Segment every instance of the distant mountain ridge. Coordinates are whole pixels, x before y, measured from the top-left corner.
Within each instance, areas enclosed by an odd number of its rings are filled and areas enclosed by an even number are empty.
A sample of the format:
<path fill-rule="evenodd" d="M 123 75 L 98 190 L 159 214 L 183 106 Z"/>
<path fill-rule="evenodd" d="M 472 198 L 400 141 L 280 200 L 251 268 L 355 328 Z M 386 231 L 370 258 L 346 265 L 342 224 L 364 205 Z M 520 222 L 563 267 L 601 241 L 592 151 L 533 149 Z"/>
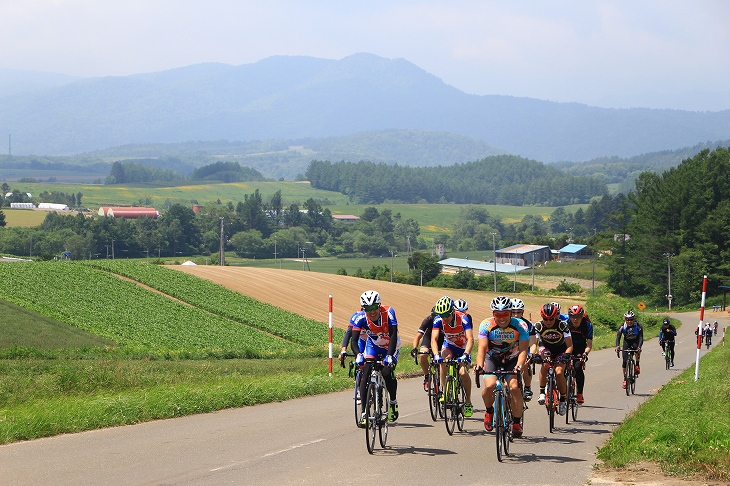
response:
<path fill-rule="evenodd" d="M 644 153 L 682 148 L 702 142 L 730 138 L 730 110 L 703 113 L 674 110 L 596 108 L 576 103 L 558 103 L 527 98 L 467 95 L 404 59 L 387 59 L 370 54 L 357 54 L 336 60 L 297 56 L 274 56 L 252 64 L 234 66 L 212 63 L 124 77 L 91 78 L 0 97 L 0 134 L 12 134 L 13 154 L 69 155 L 128 144 L 173 143 L 210 140 L 255 141 L 340 137 L 362 132 L 394 129 L 454 133 L 520 156 L 544 162 L 587 160 L 607 156 L 630 157 Z"/>

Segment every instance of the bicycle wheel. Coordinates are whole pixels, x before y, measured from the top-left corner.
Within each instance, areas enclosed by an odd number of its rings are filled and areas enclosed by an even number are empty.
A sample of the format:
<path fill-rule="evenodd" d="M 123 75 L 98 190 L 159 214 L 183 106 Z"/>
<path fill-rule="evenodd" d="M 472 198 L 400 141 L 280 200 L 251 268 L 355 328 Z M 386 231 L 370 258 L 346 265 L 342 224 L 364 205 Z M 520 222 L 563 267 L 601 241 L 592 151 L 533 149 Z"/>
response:
<path fill-rule="evenodd" d="M 494 426 L 496 442 L 496 448 L 497 458 L 500 463 L 502 460 L 503 446 L 504 444 L 503 437 L 505 433 L 504 422 L 503 403 L 504 405 L 504 396 L 502 390 L 495 391 L 494 410 Z"/>
<path fill-rule="evenodd" d="M 511 398 L 508 388 L 504 395 L 504 418 L 503 422 L 505 430 L 503 436 L 503 445 L 504 455 L 509 456 L 509 445 L 513 440 L 513 432 L 512 427 L 513 423 L 511 407 Z M 506 381 L 503 386 L 509 386 Z"/>
<path fill-rule="evenodd" d="M 568 408 L 572 408 L 573 403 L 575 398 L 574 393 L 574 386 L 572 373 L 568 373 L 566 377 L 566 384 L 567 388 L 566 389 L 568 393 L 567 402 L 566 404 Z M 566 426 L 569 422 L 569 416 L 572 414 L 566 412 L 565 416 L 565 420 Z"/>
<path fill-rule="evenodd" d="M 382 448 L 386 447 L 389 425 L 388 415 L 390 410 L 390 400 L 388 390 L 384 386 L 380 387 L 380 391 L 384 398 L 379 401 L 381 405 L 379 427 L 379 441 Z"/>
<path fill-rule="evenodd" d="M 635 390 L 636 378 L 635 370 L 632 366 L 631 373 L 630 388 L 631 394 L 635 394 Z M 634 361 L 634 365 L 635 367 L 635 363 Z"/>
<path fill-rule="evenodd" d="M 355 376 L 355 385 L 353 401 L 354 403 L 354 413 L 356 426 L 359 428 L 365 427 L 361 424 L 361 413 L 360 411 L 362 407 L 359 397 L 359 381 L 361 374 L 361 370 L 357 370 Z"/>
<path fill-rule="evenodd" d="M 437 421 L 440 415 L 440 406 L 438 388 L 438 377 L 437 373 L 433 373 L 433 369 L 429 377 L 428 386 L 428 390 L 429 408 L 431 417 L 433 421 Z"/>
<path fill-rule="evenodd" d="M 457 413 L 456 420 L 456 424 L 459 431 L 463 431 L 465 421 L 464 408 L 466 401 L 466 393 L 462 383 L 461 382 L 460 377 L 457 377 L 455 381 L 457 383 L 456 398 L 456 409 Z"/>
<path fill-rule="evenodd" d="M 378 401 L 376 393 L 377 391 L 374 383 L 370 383 L 368 386 L 366 413 L 366 423 L 365 428 L 367 449 L 370 454 L 372 454 L 374 449 L 379 417 L 378 414 Z"/>
<path fill-rule="evenodd" d="M 571 383 L 572 381 L 571 388 L 569 388 L 570 396 L 570 400 L 569 404 L 571 409 L 571 416 L 573 421 L 577 421 L 578 411 L 579 407 L 577 401 L 576 388 L 576 384 L 575 379 L 576 378 L 572 377 Z"/>
<path fill-rule="evenodd" d="M 557 403 L 556 394 L 557 396 L 557 391 L 555 388 L 554 375 L 551 373 L 548 377 L 548 381 L 546 391 L 546 402 L 549 418 L 549 430 L 551 433 L 554 431 L 555 423 L 555 415 Z"/>
<path fill-rule="evenodd" d="M 665 366 L 666 370 L 670 370 L 671 355 L 670 351 L 666 351 L 665 354 Z"/>
<path fill-rule="evenodd" d="M 634 367 L 633 361 L 630 357 L 627 361 L 627 364 L 625 374 L 626 387 L 625 391 L 627 396 L 630 396 L 631 390 L 631 382 L 633 381 L 633 377 Z"/>
<path fill-rule="evenodd" d="M 453 434 L 457 418 L 456 395 L 455 385 L 453 376 L 449 375 L 446 378 L 444 402 L 444 416 L 446 428 L 449 435 Z"/>

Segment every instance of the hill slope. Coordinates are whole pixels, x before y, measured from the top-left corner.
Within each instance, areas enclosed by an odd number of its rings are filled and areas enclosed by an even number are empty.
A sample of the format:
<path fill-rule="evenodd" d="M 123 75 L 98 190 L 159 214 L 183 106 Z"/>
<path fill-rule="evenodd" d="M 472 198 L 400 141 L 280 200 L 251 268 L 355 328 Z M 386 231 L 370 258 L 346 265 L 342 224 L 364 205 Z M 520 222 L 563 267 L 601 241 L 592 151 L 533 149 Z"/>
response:
<path fill-rule="evenodd" d="M 364 131 L 390 129 L 430 130 L 457 133 L 528 158 L 548 162 L 562 160 L 582 160 L 609 155 L 626 156 L 693 145 L 701 141 L 730 138 L 730 110 L 704 113 L 670 110 L 634 109 L 619 110 L 504 96 L 467 95 L 403 59 L 386 59 L 368 54 L 356 54 L 337 61 L 307 57 L 276 56 L 248 65 L 203 64 L 160 72 L 130 76 L 86 79 L 60 86 L 0 98 L 0 133 L 12 133 L 16 153 L 69 154 L 131 143 L 176 142 L 195 140 L 260 140 L 339 136 Z"/>

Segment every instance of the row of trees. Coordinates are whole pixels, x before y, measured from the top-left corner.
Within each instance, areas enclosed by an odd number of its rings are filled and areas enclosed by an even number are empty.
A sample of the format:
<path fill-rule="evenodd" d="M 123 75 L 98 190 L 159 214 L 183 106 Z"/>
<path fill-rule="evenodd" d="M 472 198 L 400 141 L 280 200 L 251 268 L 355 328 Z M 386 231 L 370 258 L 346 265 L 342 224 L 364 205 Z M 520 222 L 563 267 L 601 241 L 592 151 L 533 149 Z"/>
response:
<path fill-rule="evenodd" d="M 707 275 L 710 290 L 730 282 L 730 150 L 719 148 L 712 152 L 707 150 L 660 175 L 645 172 L 638 178 L 635 189 L 614 215 L 626 237 L 615 242 L 611 259 L 609 284 L 618 294 L 626 296 L 645 296 L 650 304 L 666 304 L 669 291 L 669 272 L 671 267 L 671 292 L 674 304 L 683 305 L 700 302 L 702 278 Z"/>
<path fill-rule="evenodd" d="M 527 205 L 558 206 L 590 202 L 593 197 L 607 195 L 607 186 L 603 181 L 589 177 L 576 177 L 544 164 L 515 156 L 502 155 L 488 157 L 479 161 L 445 167 L 414 168 L 368 162 L 351 163 L 347 162 L 312 161 L 305 174 L 315 188 L 339 192 L 360 203 L 379 204 L 388 201 L 399 201 L 409 203 L 442 203 L 505 205 L 523 206 Z"/>

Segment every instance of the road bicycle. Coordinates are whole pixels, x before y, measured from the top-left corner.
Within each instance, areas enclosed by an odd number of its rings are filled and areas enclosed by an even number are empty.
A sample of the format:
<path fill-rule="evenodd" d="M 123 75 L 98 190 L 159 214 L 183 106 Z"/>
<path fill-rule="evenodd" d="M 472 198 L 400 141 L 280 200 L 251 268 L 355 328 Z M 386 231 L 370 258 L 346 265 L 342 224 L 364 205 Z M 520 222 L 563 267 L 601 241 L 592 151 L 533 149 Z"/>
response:
<path fill-rule="evenodd" d="M 664 353 L 665 361 L 665 369 L 668 370 L 671 368 L 671 364 L 674 360 L 674 343 L 669 341 L 663 341 L 664 349 L 665 349 Z"/>
<path fill-rule="evenodd" d="M 430 350 L 425 352 L 417 352 L 415 357 L 416 365 L 420 366 L 418 355 L 429 355 L 429 366 L 427 388 L 429 408 L 431 417 L 433 421 L 437 421 L 440 418 L 444 418 L 444 412 L 442 404 L 440 400 L 441 395 L 440 376 L 439 366 L 433 359 L 433 354 Z"/>
<path fill-rule="evenodd" d="M 559 404 L 559 394 L 557 382 L 557 375 L 555 371 L 555 366 L 566 361 L 551 358 L 547 353 L 545 356 L 536 355 L 532 355 L 533 362 L 547 365 L 547 376 L 545 392 L 545 404 L 549 418 L 549 431 L 552 433 L 555 427 L 555 417 Z"/>
<path fill-rule="evenodd" d="M 465 420 L 464 409 L 466 401 L 466 393 L 461 382 L 459 374 L 459 367 L 463 364 L 454 359 L 443 361 L 447 368 L 446 381 L 444 385 L 443 403 L 443 407 L 445 423 L 448 434 L 452 436 L 455 426 L 462 432 Z"/>
<path fill-rule="evenodd" d="M 711 333 L 707 333 L 705 337 L 706 350 L 707 349 L 709 349 L 711 345 L 712 334 Z"/>
<path fill-rule="evenodd" d="M 475 381 L 477 388 L 480 388 L 479 375 L 493 375 L 497 377 L 494 393 L 494 410 L 492 426 L 495 432 L 496 440 L 496 452 L 498 461 L 502 463 L 502 455 L 509 456 L 509 446 L 513 439 L 513 414 L 511 408 L 511 401 L 510 388 L 508 382 L 508 377 L 516 375 L 521 390 L 521 372 L 512 371 L 498 370 L 494 372 L 488 372 L 478 369 L 475 373 Z"/>
<path fill-rule="evenodd" d="M 359 389 L 362 372 L 362 367 L 355 364 L 351 359 L 349 363 L 348 375 L 350 378 L 354 378 L 354 394 L 353 398 L 355 423 L 358 428 L 362 428 L 366 427 L 362 424 L 361 417 L 361 410 L 360 387 Z M 347 357 L 354 357 L 357 355 L 346 353 L 342 353 Z M 344 369 L 344 361 L 340 364 Z"/>
<path fill-rule="evenodd" d="M 390 397 L 386 387 L 385 380 L 382 374 L 382 370 L 385 366 L 382 362 L 372 358 L 366 358 L 366 362 L 371 363 L 366 396 L 365 420 L 366 440 L 367 451 L 372 454 L 374 450 L 376 434 L 379 438 L 379 442 L 382 448 L 386 447 L 388 432 L 388 411 L 390 407 Z"/>
<path fill-rule="evenodd" d="M 574 366 L 578 365 L 585 369 L 585 362 L 583 357 L 572 356 L 570 361 L 566 366 L 565 372 L 567 391 L 567 410 L 565 415 L 567 425 L 569 422 L 569 416 L 573 421 L 577 420 L 579 405 L 577 401 L 575 369 Z"/>
<path fill-rule="evenodd" d="M 622 352 L 627 353 L 626 368 L 625 367 L 624 379 L 626 383 L 625 391 L 627 396 L 630 396 L 630 394 L 635 394 L 635 384 L 637 377 L 636 373 L 636 369 L 635 353 L 639 351 L 635 349 L 623 349 Z M 617 357 L 621 357 L 619 353 L 617 353 Z"/>

